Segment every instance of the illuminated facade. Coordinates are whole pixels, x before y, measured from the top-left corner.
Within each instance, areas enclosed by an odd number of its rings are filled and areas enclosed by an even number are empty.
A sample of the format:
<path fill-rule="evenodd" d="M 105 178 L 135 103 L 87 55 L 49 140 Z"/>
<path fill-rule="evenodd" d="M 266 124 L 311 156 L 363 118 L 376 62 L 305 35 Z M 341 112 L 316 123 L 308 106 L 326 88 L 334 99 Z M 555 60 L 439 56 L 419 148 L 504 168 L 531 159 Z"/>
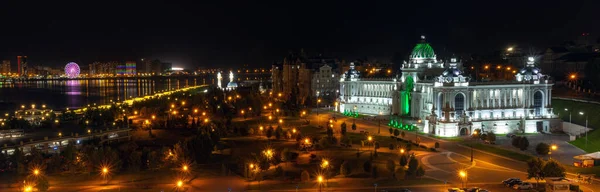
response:
<path fill-rule="evenodd" d="M 551 107 L 551 92 L 553 83 L 536 67 L 534 58 L 528 58 L 527 64 L 516 74 L 514 80 L 509 81 L 483 82 L 470 82 L 470 78 L 462 73 L 460 62 L 453 58 L 447 63 L 436 60 L 436 56 L 429 44 L 425 43 L 422 36 L 422 41 L 414 48 L 409 61 L 402 64 L 402 77 L 398 78 L 372 80 L 360 78 L 360 73 L 351 65 L 340 81 L 339 112 L 355 112 L 364 114 L 383 115 L 391 114 L 407 116 L 423 120 L 421 131 L 441 136 L 448 136 L 469 135 L 476 129 L 480 129 L 484 132 L 504 133 L 517 132 L 533 133 L 538 132 L 549 132 L 551 128 L 560 126 Z"/>

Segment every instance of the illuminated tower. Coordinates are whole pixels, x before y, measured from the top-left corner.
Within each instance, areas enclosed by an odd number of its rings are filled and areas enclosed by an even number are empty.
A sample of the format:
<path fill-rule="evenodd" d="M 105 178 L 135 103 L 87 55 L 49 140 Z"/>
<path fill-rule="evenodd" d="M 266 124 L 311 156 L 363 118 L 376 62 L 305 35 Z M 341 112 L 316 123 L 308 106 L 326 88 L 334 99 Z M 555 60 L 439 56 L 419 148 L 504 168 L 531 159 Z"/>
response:
<path fill-rule="evenodd" d="M 17 56 L 17 63 L 18 67 L 17 71 L 19 75 L 27 75 L 27 56 Z"/>
<path fill-rule="evenodd" d="M 230 71 L 229 76 L 230 82 L 233 82 L 234 80 L 234 76 L 232 72 L 233 71 Z"/>
<path fill-rule="evenodd" d="M 222 76 L 220 72 L 218 72 L 217 75 L 217 82 L 218 88 L 222 88 L 221 84 L 222 78 Z"/>

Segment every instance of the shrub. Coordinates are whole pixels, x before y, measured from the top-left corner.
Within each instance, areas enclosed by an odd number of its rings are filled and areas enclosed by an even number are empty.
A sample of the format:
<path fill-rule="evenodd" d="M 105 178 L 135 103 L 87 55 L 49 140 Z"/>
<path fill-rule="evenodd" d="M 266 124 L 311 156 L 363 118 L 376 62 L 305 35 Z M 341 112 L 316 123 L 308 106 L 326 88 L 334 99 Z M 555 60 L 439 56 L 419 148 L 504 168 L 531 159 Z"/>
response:
<path fill-rule="evenodd" d="M 400 167 L 401 168 L 397 168 L 395 172 L 395 176 L 397 180 L 404 180 L 406 176 L 406 170 L 405 172 L 404 168 Z"/>
<path fill-rule="evenodd" d="M 517 137 L 513 137 L 511 143 L 511 145 L 517 148 L 519 148 L 519 142 L 521 138 L 520 136 L 515 136 Z"/>
<path fill-rule="evenodd" d="M 411 156 L 409 160 L 407 172 L 407 175 L 414 176 L 415 176 L 416 172 L 417 169 L 419 164 L 417 159 L 413 156 Z"/>
<path fill-rule="evenodd" d="M 538 143 L 538 144 L 535 149 L 537 154 L 540 155 L 548 155 L 550 151 L 550 145 L 549 145 L 545 143 Z"/>
<path fill-rule="evenodd" d="M 491 143 L 495 143 L 496 139 L 496 135 L 492 132 L 489 132 L 487 135 L 486 140 L 490 142 Z"/>
<path fill-rule="evenodd" d="M 523 151 L 527 149 L 529 146 L 529 142 L 527 138 L 528 137 L 521 137 L 521 140 L 520 138 L 518 148 Z"/>
<path fill-rule="evenodd" d="M 303 172 L 302 170 L 301 177 L 301 181 L 304 182 L 308 182 L 310 180 L 310 176 L 308 172 L 309 171 L 304 170 Z"/>
<path fill-rule="evenodd" d="M 402 154 L 400 157 L 399 163 L 401 167 L 402 167 L 406 166 L 408 162 L 408 158 L 406 154 Z"/>
<path fill-rule="evenodd" d="M 435 142 L 434 146 L 436 147 L 434 148 L 439 148 L 440 146 L 441 145 L 437 142 Z"/>
<path fill-rule="evenodd" d="M 372 166 L 371 161 L 365 161 L 365 163 L 363 165 L 363 170 L 366 172 L 370 172 L 372 168 Z"/>
<path fill-rule="evenodd" d="M 352 170 L 351 167 L 350 163 L 349 163 L 346 161 L 345 161 L 341 164 L 340 169 L 340 174 L 341 174 L 346 177 L 350 175 Z"/>
<path fill-rule="evenodd" d="M 396 149 L 395 148 L 395 145 L 390 143 L 389 145 L 389 149 L 392 150 Z"/>

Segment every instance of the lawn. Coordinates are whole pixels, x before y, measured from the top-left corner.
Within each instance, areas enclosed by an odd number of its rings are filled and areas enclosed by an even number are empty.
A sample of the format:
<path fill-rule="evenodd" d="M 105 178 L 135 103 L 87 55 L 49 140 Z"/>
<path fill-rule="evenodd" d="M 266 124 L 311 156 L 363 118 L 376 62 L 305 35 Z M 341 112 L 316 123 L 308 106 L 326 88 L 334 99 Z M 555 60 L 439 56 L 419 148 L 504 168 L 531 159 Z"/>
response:
<path fill-rule="evenodd" d="M 588 117 L 588 127 L 595 128 L 600 126 L 600 118 L 594 118 L 600 115 L 600 105 L 591 103 L 573 101 L 554 99 L 553 98 L 552 103 L 555 114 L 558 114 L 561 119 L 568 122 L 569 120 L 569 112 L 565 111 L 565 108 L 569 109 L 571 113 L 572 122 L 579 125 L 586 125 L 586 116 L 578 114 L 583 111 Z M 588 142 L 586 147 L 586 139 L 587 138 L 583 137 L 571 142 L 570 143 L 582 149 L 587 152 L 597 152 L 600 148 L 600 142 L 597 141 L 600 139 L 600 131 L 594 130 L 588 133 Z"/>
<path fill-rule="evenodd" d="M 523 154 L 509 150 L 507 150 L 493 146 L 485 144 L 479 143 L 475 143 L 463 142 L 463 144 L 470 146 L 474 147 L 473 148 L 488 152 L 513 159 L 521 161 L 527 161 L 533 157 L 529 155 Z"/>

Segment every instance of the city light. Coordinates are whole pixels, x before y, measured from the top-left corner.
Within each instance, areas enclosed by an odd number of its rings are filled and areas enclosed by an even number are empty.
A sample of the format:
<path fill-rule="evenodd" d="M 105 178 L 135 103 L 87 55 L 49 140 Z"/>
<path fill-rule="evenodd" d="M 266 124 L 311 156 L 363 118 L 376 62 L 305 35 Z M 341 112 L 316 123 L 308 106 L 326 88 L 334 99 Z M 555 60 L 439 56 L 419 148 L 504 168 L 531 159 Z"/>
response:
<path fill-rule="evenodd" d="M 468 174 L 464 171 L 462 169 L 459 173 L 459 175 L 461 178 L 465 178 L 467 175 Z"/>
<path fill-rule="evenodd" d="M 368 141 L 371 142 L 372 140 L 372 136 L 368 136 Z"/>
<path fill-rule="evenodd" d="M 551 147 L 551 149 L 554 150 L 552 151 L 557 150 L 558 146 L 557 148 L 557 145 L 553 144 Z"/>
<path fill-rule="evenodd" d="M 183 181 L 182 180 L 178 180 L 176 186 L 177 184 L 177 187 L 181 188 L 183 185 Z"/>
<path fill-rule="evenodd" d="M 569 79 L 573 80 L 577 78 L 576 74 L 570 74 L 569 77 Z"/>

